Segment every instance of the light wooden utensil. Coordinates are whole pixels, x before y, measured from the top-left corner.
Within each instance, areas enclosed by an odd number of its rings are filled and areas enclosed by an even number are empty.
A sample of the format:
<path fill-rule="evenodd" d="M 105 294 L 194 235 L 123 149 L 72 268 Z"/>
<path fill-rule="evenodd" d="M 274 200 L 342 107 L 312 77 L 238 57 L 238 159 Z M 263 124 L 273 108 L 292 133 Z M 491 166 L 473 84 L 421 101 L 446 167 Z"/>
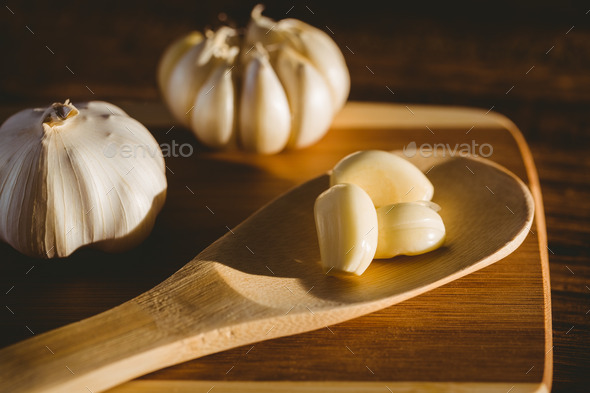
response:
<path fill-rule="evenodd" d="M 424 171 L 435 186 L 434 201 L 442 206 L 441 214 L 447 229 L 447 240 L 442 248 L 424 255 L 375 261 L 361 277 L 345 279 L 326 276 L 321 269 L 313 215 L 313 204 L 317 195 L 329 186 L 328 176 L 324 175 L 307 182 L 271 202 L 202 252 L 171 277 L 151 290 L 119 306 L 95 316 L 34 337 L 0 350 L 0 392 L 99 392 L 146 373 L 191 359 L 245 344 L 317 329 L 369 313 L 413 297 L 498 261 L 516 249 L 528 234 L 533 218 L 534 202 L 529 190 L 516 176 L 490 161 L 465 157 L 443 158 L 416 156 L 410 159 Z M 494 193 L 481 193 L 486 187 Z"/>

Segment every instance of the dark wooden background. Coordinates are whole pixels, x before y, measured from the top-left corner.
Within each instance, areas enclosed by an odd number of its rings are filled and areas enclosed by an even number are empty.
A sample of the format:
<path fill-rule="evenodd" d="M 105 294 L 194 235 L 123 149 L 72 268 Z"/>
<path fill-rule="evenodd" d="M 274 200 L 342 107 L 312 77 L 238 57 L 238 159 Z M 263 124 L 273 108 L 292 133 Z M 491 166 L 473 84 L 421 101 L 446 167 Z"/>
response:
<path fill-rule="evenodd" d="M 362 100 L 474 106 L 495 110 L 508 116 L 520 127 L 531 146 L 541 179 L 549 235 L 554 335 L 554 392 L 565 392 L 588 389 L 590 385 L 590 157 L 590 5 L 586 2 L 509 1 L 483 2 L 393 2 L 388 5 L 373 1 L 349 2 L 311 0 L 305 3 L 286 1 L 267 2 L 267 14 L 275 18 L 292 17 L 300 18 L 330 33 L 343 51 L 349 66 L 352 80 L 351 99 Z M 229 22 L 244 26 L 254 1 L 150 1 L 50 2 L 12 0 L 4 3 L 0 12 L 0 105 L 23 107 L 67 99 L 142 100 L 155 101 L 160 99 L 155 82 L 155 70 L 160 53 L 171 40 L 190 30 L 217 26 L 219 13 L 226 12 Z"/>

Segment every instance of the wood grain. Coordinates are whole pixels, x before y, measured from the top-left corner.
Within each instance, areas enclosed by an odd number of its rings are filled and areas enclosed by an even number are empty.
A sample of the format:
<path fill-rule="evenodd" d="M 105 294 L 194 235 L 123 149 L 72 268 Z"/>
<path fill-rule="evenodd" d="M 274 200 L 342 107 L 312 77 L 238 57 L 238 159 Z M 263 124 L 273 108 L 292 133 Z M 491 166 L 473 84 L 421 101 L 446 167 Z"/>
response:
<path fill-rule="evenodd" d="M 518 294 L 523 288 L 527 288 L 527 299 L 520 299 L 523 303 L 515 302 L 521 307 L 531 307 L 531 311 L 538 310 L 530 314 L 531 319 L 527 322 L 531 328 L 541 322 L 541 328 L 544 323 L 544 311 L 542 306 L 543 294 L 541 273 L 540 266 L 537 258 L 537 262 L 531 261 L 529 265 L 518 265 L 515 267 L 508 265 L 508 270 L 503 272 L 500 269 L 500 278 L 509 273 L 520 272 L 522 275 L 523 267 L 526 272 L 532 267 L 531 271 L 535 271 L 535 266 L 537 266 L 537 281 L 533 280 L 530 288 L 522 286 L 521 280 L 518 280 L 520 287 L 518 291 L 514 292 L 514 288 L 504 285 L 500 285 L 501 289 L 499 293 L 493 293 L 491 298 L 485 298 L 489 295 L 490 289 L 486 284 L 485 290 L 480 293 L 476 289 L 482 285 L 468 286 L 467 293 L 463 290 L 458 292 L 464 296 L 469 292 L 469 300 L 463 304 L 458 296 L 453 296 L 453 303 L 448 305 L 445 304 L 428 307 L 423 306 L 422 310 L 431 309 L 443 309 L 443 314 L 434 314 L 443 319 L 447 315 L 456 315 L 457 320 L 452 318 L 449 322 L 456 321 L 446 328 L 449 330 L 439 329 L 440 321 L 433 323 L 435 321 L 422 321 L 422 326 L 416 313 L 421 307 L 414 308 L 414 312 L 401 312 L 407 317 L 405 324 L 401 321 L 394 321 L 393 326 L 399 326 L 404 331 L 403 326 L 407 326 L 412 331 L 416 330 L 421 331 L 417 327 L 421 326 L 425 334 L 421 339 L 427 341 L 435 331 L 437 335 L 437 342 L 424 345 L 423 350 L 425 356 L 428 352 L 429 355 L 434 354 L 435 360 L 438 353 L 439 359 L 449 359 L 449 356 L 456 363 L 451 367 L 445 368 L 445 372 L 442 376 L 440 373 L 440 368 L 428 361 L 421 360 L 419 366 L 411 361 L 406 362 L 406 368 L 399 361 L 391 363 L 385 367 L 380 363 L 380 371 L 386 380 L 396 375 L 405 379 L 423 380 L 473 380 L 473 378 L 484 381 L 497 380 L 502 380 L 507 371 L 514 370 L 517 354 L 521 355 L 520 359 L 525 363 L 533 357 L 543 359 L 544 347 L 546 343 L 542 327 L 538 335 L 531 335 L 532 331 L 530 328 L 525 329 L 514 327 L 517 330 L 507 327 L 498 329 L 502 324 L 502 320 L 509 325 L 517 323 L 519 319 L 513 319 L 511 314 L 506 320 L 506 316 L 501 317 L 502 313 L 507 313 L 502 308 L 493 310 L 502 304 L 501 297 L 511 294 L 513 298 L 518 298 Z M 355 128 L 345 129 L 334 129 L 324 141 L 315 147 L 298 153 L 288 153 L 283 155 L 263 158 L 243 154 L 231 155 L 224 153 L 199 152 L 199 164 L 207 164 L 207 159 L 218 160 L 222 162 L 232 160 L 240 164 L 238 167 L 230 166 L 231 167 L 246 169 L 248 171 L 235 174 L 231 179 L 243 177 L 244 173 L 251 173 L 248 165 L 255 168 L 254 173 L 260 172 L 262 173 L 248 179 L 251 182 L 243 182 L 242 189 L 247 193 L 251 186 L 253 180 L 258 184 L 265 185 L 265 180 L 268 181 L 274 178 L 283 178 L 289 181 L 296 181 L 298 176 L 303 177 L 317 170 L 321 170 L 322 166 L 327 167 L 332 166 L 340 157 L 353 149 L 377 147 L 378 148 L 391 148 L 393 149 L 402 147 L 409 140 L 426 141 L 430 138 L 427 134 L 425 139 L 424 130 L 418 131 L 416 125 L 425 122 L 431 125 L 431 129 L 439 133 L 440 140 L 437 137 L 437 142 L 446 140 L 450 142 L 457 143 L 457 141 L 477 139 L 481 143 L 487 141 L 494 144 L 494 160 L 501 162 L 503 158 L 522 177 L 525 179 L 527 174 L 524 165 L 519 160 L 520 153 L 511 133 L 497 123 L 490 124 L 490 123 L 485 124 L 479 129 L 471 130 L 474 134 L 467 136 L 464 129 L 454 130 L 445 126 L 437 127 L 436 123 L 431 122 L 435 117 L 428 117 L 428 110 L 424 110 L 425 115 L 412 127 L 408 124 L 399 129 L 387 129 L 387 128 L 371 130 L 359 130 Z M 350 378 L 354 371 L 359 366 L 352 364 L 347 367 L 346 363 L 336 369 L 329 367 L 329 358 L 325 355 L 319 355 L 317 359 L 310 359 L 306 356 L 302 359 L 295 354 L 288 356 L 280 356 L 285 355 L 285 351 L 289 346 L 281 346 L 279 343 L 280 352 L 275 348 L 270 347 L 265 355 L 258 361 L 248 361 L 249 366 L 244 367 L 243 365 L 239 368 L 230 366 L 225 370 L 230 370 L 223 375 L 219 374 L 220 379 L 228 378 L 247 379 L 251 378 L 255 375 L 254 379 L 297 379 L 301 380 L 310 379 L 339 379 L 338 375 L 345 375 Z M 469 325 L 469 319 L 473 318 L 474 314 L 483 317 L 478 313 L 482 311 L 482 307 L 487 310 L 486 317 L 494 316 L 494 319 L 486 321 L 491 327 L 491 331 L 495 336 L 495 340 L 491 342 L 489 347 L 485 347 L 485 352 L 478 355 L 482 357 L 483 363 L 477 363 L 477 356 L 469 351 L 469 347 L 474 345 L 481 336 L 478 337 L 477 333 L 473 331 L 467 335 L 468 341 L 460 344 L 456 342 L 448 348 L 439 345 L 447 340 L 447 345 L 457 337 L 456 332 L 460 331 L 458 321 L 462 318 L 467 319 L 467 325 Z M 361 356 L 365 357 L 370 356 L 373 363 L 377 363 L 378 355 L 371 355 L 372 351 L 378 352 L 378 348 L 388 348 L 387 343 L 395 336 L 395 342 L 404 343 L 403 337 L 399 337 L 400 331 L 392 337 L 391 332 L 380 338 L 385 341 L 378 342 L 378 335 L 369 334 L 358 336 L 354 330 L 349 332 L 350 337 L 354 337 L 355 342 L 363 348 L 368 348 L 373 351 L 361 350 Z M 545 368 L 545 380 L 550 373 L 547 372 L 549 366 L 539 365 L 533 372 L 534 366 L 528 372 L 524 371 L 522 376 L 513 376 L 516 378 L 515 382 L 520 381 L 527 381 L 530 377 L 534 381 L 538 381 L 543 374 L 543 368 Z M 179 165 L 176 169 L 169 168 L 174 174 L 170 179 L 176 181 L 180 178 L 181 181 L 193 180 L 189 173 L 185 173 L 177 168 L 182 168 L 182 165 L 191 165 L 179 159 L 175 160 L 173 159 L 168 162 L 170 167 L 175 163 Z M 219 187 L 222 183 L 216 182 L 218 175 L 206 171 L 197 176 L 210 183 Z M 216 192 L 211 189 L 199 189 L 192 184 L 188 182 L 185 185 L 187 195 L 194 195 L 192 189 L 199 193 Z M 264 362 L 270 362 L 277 365 L 291 365 L 282 371 L 277 371 L 282 368 L 267 371 L 263 366 Z M 519 352 L 519 344 L 512 339 L 515 335 L 520 336 L 527 331 L 524 338 L 529 341 L 527 346 L 522 347 Z M 182 210 L 178 209 L 182 206 L 181 199 L 177 194 L 175 201 L 174 207 L 180 215 L 175 215 L 173 219 L 181 219 L 182 214 Z M 323 348 L 322 339 L 318 340 L 316 335 L 315 343 L 312 345 L 308 342 L 304 342 L 304 347 L 311 348 L 327 349 Z M 216 365 L 212 368 L 202 370 L 211 378 L 213 368 L 218 372 L 221 371 L 223 364 L 223 355 L 221 363 Z M 539 250 L 533 241 L 531 245 L 530 236 L 527 240 L 529 245 L 528 251 L 530 255 L 535 255 L 535 250 Z M 405 357 L 402 353 L 401 359 L 419 359 L 421 355 L 416 358 L 416 352 L 407 352 Z M 212 216 L 219 215 L 220 210 L 216 208 L 211 210 L 209 206 L 205 204 L 205 207 Z M 410 341 L 406 341 L 406 346 L 398 349 L 408 351 L 416 348 L 415 344 L 409 345 Z M 184 373 L 184 377 L 198 377 L 194 369 Z M 541 350 L 537 352 L 528 352 L 535 346 L 534 343 L 541 344 Z M 527 241 L 515 254 L 527 251 Z M 90 254 L 84 256 L 87 258 L 101 259 L 100 256 Z M 294 167 L 294 162 L 299 163 L 298 167 L 301 171 L 288 170 Z M 540 291 L 541 297 L 528 297 L 537 291 Z M 480 320 L 474 326 L 482 327 L 487 324 Z M 221 212 L 227 217 L 227 211 L 225 206 L 221 208 Z M 357 378 L 365 379 L 371 375 L 357 375 Z M 227 167 L 222 164 L 217 168 L 217 173 L 221 170 Z M 398 108 L 385 108 L 401 114 Z M 357 137 L 359 132 L 363 132 L 365 137 L 361 139 Z M 413 335 L 411 342 L 415 342 L 420 336 Z M 372 369 L 366 364 L 365 374 L 369 370 L 373 373 Z M 366 326 L 360 326 L 361 331 L 366 332 Z M 505 346 L 498 345 L 502 340 L 506 341 Z M 517 263 L 523 261 L 521 254 L 520 258 L 516 258 Z M 499 283 L 515 285 L 515 282 L 510 283 L 501 281 Z M 293 348 L 299 348 L 301 343 L 296 343 Z M 534 303 L 538 307 L 541 303 L 541 309 L 535 309 Z M 432 329 L 436 325 L 436 330 L 431 330 L 427 334 L 428 328 Z M 509 353 L 511 357 L 507 360 L 505 354 Z M 490 282 L 489 276 L 483 282 Z M 250 369 L 250 376 L 244 378 Z M 453 308 L 458 306 L 459 303 L 461 306 L 458 310 Z M 334 146 L 338 146 L 338 151 L 334 151 Z M 163 376 L 155 374 L 155 379 Z M 509 303 L 512 304 L 515 300 L 511 298 Z M 525 312 L 522 312 L 523 317 L 529 314 Z M 211 169 L 216 165 L 210 165 L 208 169 Z M 483 297 L 478 302 L 477 296 Z M 455 356 L 452 356 L 453 351 L 457 351 Z M 176 190 L 183 189 L 177 185 Z M 407 330 L 401 335 L 407 335 Z M 322 367 L 322 361 L 327 362 Z M 506 368 L 498 367 L 502 364 Z M 536 277 L 534 273 L 530 278 Z M 491 282 L 497 284 L 492 278 Z M 178 225 L 177 220 L 173 225 Z M 355 105 L 351 105 L 353 111 Z M 505 261 L 503 261 L 499 264 L 503 265 Z M 205 364 L 211 360 L 205 360 Z M 480 117 L 484 115 L 481 111 Z M 450 306 L 452 309 L 444 308 Z M 332 354 L 336 352 L 327 351 Z M 182 142 L 183 138 L 177 141 Z M 215 209 L 215 214 L 211 212 Z M 375 345 L 376 341 L 380 345 Z M 171 373 L 175 373 L 172 368 Z M 402 306 L 409 302 L 399 305 Z M 522 340 L 523 336 L 518 338 Z M 450 353 L 444 353 L 450 350 Z M 345 112 L 342 116 L 346 116 Z M 203 169 L 207 169 L 205 165 Z M 461 318 L 457 317 L 461 314 Z M 379 319 L 383 319 L 382 315 Z M 331 333 L 326 330 L 329 335 Z M 435 344 L 434 348 L 431 344 Z M 468 357 L 465 353 L 469 353 Z M 382 356 L 390 356 L 383 354 Z M 375 368 L 375 364 L 371 365 Z M 418 108 L 419 111 L 423 108 Z M 340 344 L 338 347 L 342 348 Z"/>
<path fill-rule="evenodd" d="M 110 390 L 109 393 L 153 393 L 167 391 L 178 393 L 206 392 L 213 387 L 217 392 L 228 393 L 242 392 L 247 393 L 275 393 L 354 393 L 358 392 L 371 393 L 382 393 L 384 390 L 397 393 L 424 392 L 457 393 L 491 393 L 504 392 L 512 390 L 521 393 L 544 393 L 549 392 L 542 387 L 539 391 L 539 384 L 516 383 L 438 382 L 392 382 L 388 381 L 374 382 L 287 382 L 268 381 L 264 382 L 242 382 L 198 381 L 169 381 L 165 380 L 153 381 L 140 380 L 131 382 Z"/>
<path fill-rule="evenodd" d="M 587 6 L 574 2 L 562 4 L 499 0 L 483 11 L 477 3 L 461 1 L 450 4 L 438 2 L 402 3 L 364 2 L 365 7 L 334 1 L 308 3 L 312 13 L 298 3 L 288 14 L 320 27 L 328 26 L 343 50 L 351 72 L 353 99 L 476 106 L 504 113 L 516 123 L 528 140 L 539 172 L 547 220 L 552 288 L 555 369 L 553 392 L 586 392 L 590 382 L 590 290 L 590 203 L 590 160 L 587 153 L 590 130 L 588 123 L 590 81 L 587 70 L 590 39 Z M 157 99 L 155 68 L 161 51 L 173 39 L 190 30 L 210 25 L 221 11 L 239 23 L 244 23 L 254 1 L 219 0 L 214 2 L 174 1 L 132 2 L 68 2 L 56 16 L 54 3 L 37 0 L 24 3 L 11 2 L 1 11 L 0 46 L 6 55 L 1 65 L 0 100 L 5 104 L 22 108 L 65 99 Z M 31 336 L 29 329 L 43 331 L 98 313 L 140 293 L 179 267 L 182 262 L 152 266 L 137 253 L 124 265 L 116 258 L 94 265 L 64 262 L 59 267 L 25 263 L 2 267 L 1 281 L 5 295 L 5 305 L 20 308 L 14 316 L 6 308 L 2 317 L 1 345 Z M 191 246 L 180 247 L 187 258 L 223 233 L 223 227 L 240 221 L 238 208 L 222 222 L 212 222 L 208 231 L 194 227 Z M 251 211 L 290 186 L 289 180 L 266 181 L 267 191 L 247 190 L 242 207 Z M 269 16 L 281 17 L 295 4 L 291 1 L 267 2 Z M 203 222 L 213 218 L 201 203 L 214 207 L 215 195 L 201 193 L 198 198 Z M 145 274 L 139 279 L 130 274 L 135 266 L 141 266 Z M 227 169 L 243 175 L 249 171 L 227 165 Z M 212 165 L 201 164 L 206 173 Z M 171 127 L 162 125 L 162 135 Z"/>

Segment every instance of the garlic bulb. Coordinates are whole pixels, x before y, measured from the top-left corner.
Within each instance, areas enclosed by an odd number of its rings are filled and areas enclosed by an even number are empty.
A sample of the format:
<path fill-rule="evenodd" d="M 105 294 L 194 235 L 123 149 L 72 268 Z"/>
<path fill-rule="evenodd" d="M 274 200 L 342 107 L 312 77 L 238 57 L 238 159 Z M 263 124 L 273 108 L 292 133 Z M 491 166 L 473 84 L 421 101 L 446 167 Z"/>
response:
<path fill-rule="evenodd" d="M 233 28 L 223 26 L 214 32 L 208 31 L 204 35 L 194 32 L 174 42 L 163 54 L 158 71 L 158 82 L 164 99 L 174 117 L 184 125 L 191 128 L 199 140 L 208 147 L 223 148 L 238 145 L 247 150 L 265 154 L 275 154 L 286 148 L 302 148 L 315 143 L 325 135 L 335 114 L 345 104 L 350 88 L 350 80 L 344 57 L 335 43 L 326 33 L 299 20 L 285 19 L 277 22 L 261 15 L 263 7 L 259 5 L 253 9 L 250 22 L 242 36 Z"/>
<path fill-rule="evenodd" d="M 118 251 L 132 247 L 144 239 L 152 229 L 155 217 L 163 205 L 166 193 L 165 165 L 159 145 L 146 128 L 119 108 L 106 102 L 94 101 L 75 106 L 67 101 L 44 108 L 28 109 L 19 112 L 7 119 L 0 128 L 0 238 L 22 253 L 30 256 L 47 258 L 68 256 L 78 248 L 89 245 L 107 251 Z"/>

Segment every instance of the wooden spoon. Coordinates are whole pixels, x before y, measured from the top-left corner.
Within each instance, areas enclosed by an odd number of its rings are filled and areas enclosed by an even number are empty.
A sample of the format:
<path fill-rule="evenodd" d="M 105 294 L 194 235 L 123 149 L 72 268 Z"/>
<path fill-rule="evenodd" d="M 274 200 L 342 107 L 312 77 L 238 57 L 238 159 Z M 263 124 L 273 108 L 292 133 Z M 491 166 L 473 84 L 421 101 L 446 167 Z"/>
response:
<path fill-rule="evenodd" d="M 375 261 L 361 277 L 346 279 L 325 276 L 319 264 L 319 253 L 313 215 L 313 205 L 317 195 L 328 187 L 329 177 L 323 175 L 293 189 L 264 207 L 206 249 L 172 276 L 151 290 L 119 306 L 95 316 L 28 339 L 0 351 L 0 392 L 98 392 L 152 371 L 195 358 L 245 344 L 313 330 L 360 316 L 408 299 L 496 262 L 516 249 L 527 235 L 532 224 L 534 205 L 530 192 L 520 180 L 505 169 L 487 160 L 463 157 L 449 158 L 427 158 L 413 157 L 412 161 L 425 172 L 435 186 L 434 201 L 442 206 L 441 215 L 448 231 L 445 246 L 429 254 Z"/>

